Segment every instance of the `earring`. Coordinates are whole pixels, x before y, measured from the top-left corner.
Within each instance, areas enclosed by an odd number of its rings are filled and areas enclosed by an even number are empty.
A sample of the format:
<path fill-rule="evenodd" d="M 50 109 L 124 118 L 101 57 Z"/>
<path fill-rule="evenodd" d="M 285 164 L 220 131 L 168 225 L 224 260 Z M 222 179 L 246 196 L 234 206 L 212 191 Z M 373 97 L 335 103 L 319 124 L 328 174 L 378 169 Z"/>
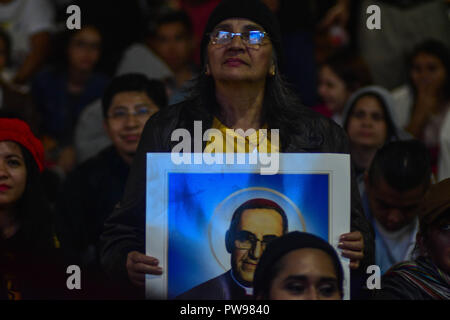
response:
<path fill-rule="evenodd" d="M 275 76 L 275 69 L 276 71 L 275 65 L 272 65 L 270 69 L 270 76 L 273 76 L 271 77 Z"/>

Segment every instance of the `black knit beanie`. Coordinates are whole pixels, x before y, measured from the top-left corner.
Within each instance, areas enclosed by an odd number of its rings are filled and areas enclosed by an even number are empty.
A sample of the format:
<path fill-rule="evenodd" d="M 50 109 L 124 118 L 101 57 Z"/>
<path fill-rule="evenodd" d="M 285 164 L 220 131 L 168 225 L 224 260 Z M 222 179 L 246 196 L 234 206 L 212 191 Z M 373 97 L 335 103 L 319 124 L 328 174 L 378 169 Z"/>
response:
<path fill-rule="evenodd" d="M 270 279 L 275 276 L 270 274 L 273 270 L 273 266 L 286 254 L 294 250 L 305 248 L 310 248 L 322 250 L 331 257 L 337 275 L 338 287 L 341 293 L 343 292 L 343 270 L 338 256 L 334 248 L 329 243 L 314 235 L 302 232 L 294 231 L 276 239 L 269 244 L 263 253 L 259 261 L 255 271 L 253 284 L 254 290 L 254 296 L 257 297 L 270 290 L 271 283 Z"/>
<path fill-rule="evenodd" d="M 205 29 L 204 32 L 201 44 L 201 62 L 203 66 L 205 62 L 205 49 L 209 42 L 208 34 L 213 31 L 214 27 L 221 22 L 230 18 L 245 18 L 261 25 L 268 34 L 275 49 L 278 61 L 281 61 L 282 56 L 281 39 L 281 33 L 279 24 L 276 17 L 268 7 L 260 0 L 222 0 L 213 11 L 210 16 Z"/>

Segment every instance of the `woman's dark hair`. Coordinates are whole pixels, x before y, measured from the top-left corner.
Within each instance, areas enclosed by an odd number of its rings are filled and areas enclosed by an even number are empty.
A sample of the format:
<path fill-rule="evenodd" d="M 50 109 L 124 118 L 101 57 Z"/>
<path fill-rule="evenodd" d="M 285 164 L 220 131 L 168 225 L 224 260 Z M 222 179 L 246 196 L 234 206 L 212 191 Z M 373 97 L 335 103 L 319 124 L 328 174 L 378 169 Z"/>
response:
<path fill-rule="evenodd" d="M 286 133 L 291 132 L 298 131 L 298 123 L 297 119 L 301 118 L 309 110 L 301 104 L 300 100 L 291 87 L 280 73 L 276 55 L 273 49 L 273 57 L 275 64 L 275 75 L 266 77 L 265 95 L 263 103 L 263 118 L 267 124 L 269 129 L 280 129 L 280 140 L 281 148 L 285 147 L 290 143 L 291 137 Z M 206 63 L 202 67 L 198 77 L 192 81 L 193 83 L 190 90 L 190 95 L 189 99 L 195 100 L 192 110 L 204 119 L 208 118 L 212 119 L 219 111 L 219 106 L 216 100 L 215 93 L 215 86 L 213 78 L 205 74 L 206 70 Z M 305 131 L 310 132 L 314 131 L 313 124 L 305 123 Z M 207 57 L 207 53 L 203 56 Z"/>
<path fill-rule="evenodd" d="M 372 84 L 372 78 L 368 67 L 362 57 L 355 55 L 352 51 L 345 49 L 346 50 L 339 51 L 328 58 L 321 66 L 327 66 L 345 83 L 348 90 L 352 92 L 357 90 L 358 88 L 366 86 Z"/>
<path fill-rule="evenodd" d="M 413 50 L 409 58 L 409 70 L 412 70 L 414 60 L 420 53 L 424 53 L 435 57 L 439 59 L 443 65 L 446 71 L 446 76 L 445 83 L 443 89 L 443 93 L 446 99 L 450 99 L 450 53 L 448 48 L 442 43 L 436 40 L 430 39 L 417 45 Z M 414 94 L 416 94 L 416 88 L 409 74 L 410 79 L 410 83 L 413 90 Z"/>
<path fill-rule="evenodd" d="M 51 209 L 46 197 L 44 189 L 41 182 L 40 172 L 36 162 L 28 150 L 19 144 L 21 150 L 23 155 L 27 172 L 26 179 L 26 184 L 24 192 L 17 205 L 17 219 L 20 223 L 20 227 L 19 231 L 25 240 L 24 242 L 28 247 L 27 249 L 31 251 L 36 250 L 41 251 L 46 251 L 53 247 L 52 242 L 53 229 L 52 222 Z"/>
<path fill-rule="evenodd" d="M 161 81 L 154 79 L 148 79 L 144 74 L 134 73 L 128 73 L 115 77 L 105 90 L 102 100 L 103 117 L 106 118 L 108 111 L 111 106 L 111 103 L 115 95 L 122 92 L 134 91 L 143 92 L 160 108 L 164 108 L 169 103 L 165 86 Z"/>
<path fill-rule="evenodd" d="M 10 64 L 11 60 L 11 39 L 9 35 L 6 31 L 1 28 L 0 29 L 0 39 L 2 39 L 4 41 L 6 54 L 6 66 L 8 66 Z"/>
<path fill-rule="evenodd" d="M 386 103 L 383 98 L 382 98 L 377 94 L 373 92 L 368 92 L 362 94 L 355 99 L 348 110 L 348 114 L 344 122 L 343 126 L 346 132 L 348 132 L 348 128 L 349 120 L 353 113 L 356 105 L 359 100 L 363 97 L 372 97 L 376 99 L 380 105 L 383 113 L 387 128 L 386 142 L 394 140 L 398 140 L 398 136 L 395 125 L 391 116 L 387 108 Z"/>

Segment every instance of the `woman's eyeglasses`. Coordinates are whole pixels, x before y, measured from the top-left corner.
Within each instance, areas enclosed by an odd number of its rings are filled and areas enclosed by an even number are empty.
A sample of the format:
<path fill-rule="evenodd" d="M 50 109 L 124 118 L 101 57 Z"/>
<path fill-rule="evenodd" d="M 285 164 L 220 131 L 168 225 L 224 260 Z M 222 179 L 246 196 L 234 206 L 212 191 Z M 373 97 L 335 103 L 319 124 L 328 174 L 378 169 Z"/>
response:
<path fill-rule="evenodd" d="M 230 43 L 235 36 L 239 36 L 246 46 L 255 47 L 259 47 L 264 41 L 268 36 L 266 32 L 260 31 L 248 31 L 235 33 L 233 32 L 217 30 L 209 34 L 211 43 L 215 45 L 226 45 Z"/>
<path fill-rule="evenodd" d="M 138 119 L 141 120 L 146 120 L 149 115 L 151 112 L 150 108 L 145 106 L 144 106 L 137 108 L 134 112 L 130 112 L 128 109 L 124 108 L 118 108 L 114 109 L 111 113 L 108 114 L 108 118 L 110 118 L 116 121 L 124 121 L 126 120 L 132 115 Z"/>

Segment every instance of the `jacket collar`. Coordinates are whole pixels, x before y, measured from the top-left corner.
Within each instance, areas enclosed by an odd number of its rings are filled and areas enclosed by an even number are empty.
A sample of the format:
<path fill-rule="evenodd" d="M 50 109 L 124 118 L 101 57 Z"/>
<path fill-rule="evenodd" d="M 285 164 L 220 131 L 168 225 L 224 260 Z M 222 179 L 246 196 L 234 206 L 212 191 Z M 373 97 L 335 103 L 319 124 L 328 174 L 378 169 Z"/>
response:
<path fill-rule="evenodd" d="M 306 113 L 303 117 L 299 118 L 295 132 L 280 128 L 280 139 L 285 136 L 289 137 L 290 143 L 285 147 L 283 141 L 281 141 L 282 150 L 281 151 L 286 153 L 303 152 L 313 152 L 321 149 L 324 142 L 323 134 L 316 132 L 319 130 L 314 130 L 315 119 Z M 191 135 L 191 150 L 194 151 L 194 121 L 201 121 L 202 125 L 202 138 L 204 133 L 204 132 L 212 127 L 213 119 L 213 115 L 206 110 L 200 110 L 194 106 L 199 104 L 194 100 L 193 100 L 180 110 L 180 119 L 177 127 L 187 129 Z M 206 146 L 207 141 L 202 141 L 202 150 L 204 150 Z M 172 143 L 172 148 L 175 143 Z"/>

